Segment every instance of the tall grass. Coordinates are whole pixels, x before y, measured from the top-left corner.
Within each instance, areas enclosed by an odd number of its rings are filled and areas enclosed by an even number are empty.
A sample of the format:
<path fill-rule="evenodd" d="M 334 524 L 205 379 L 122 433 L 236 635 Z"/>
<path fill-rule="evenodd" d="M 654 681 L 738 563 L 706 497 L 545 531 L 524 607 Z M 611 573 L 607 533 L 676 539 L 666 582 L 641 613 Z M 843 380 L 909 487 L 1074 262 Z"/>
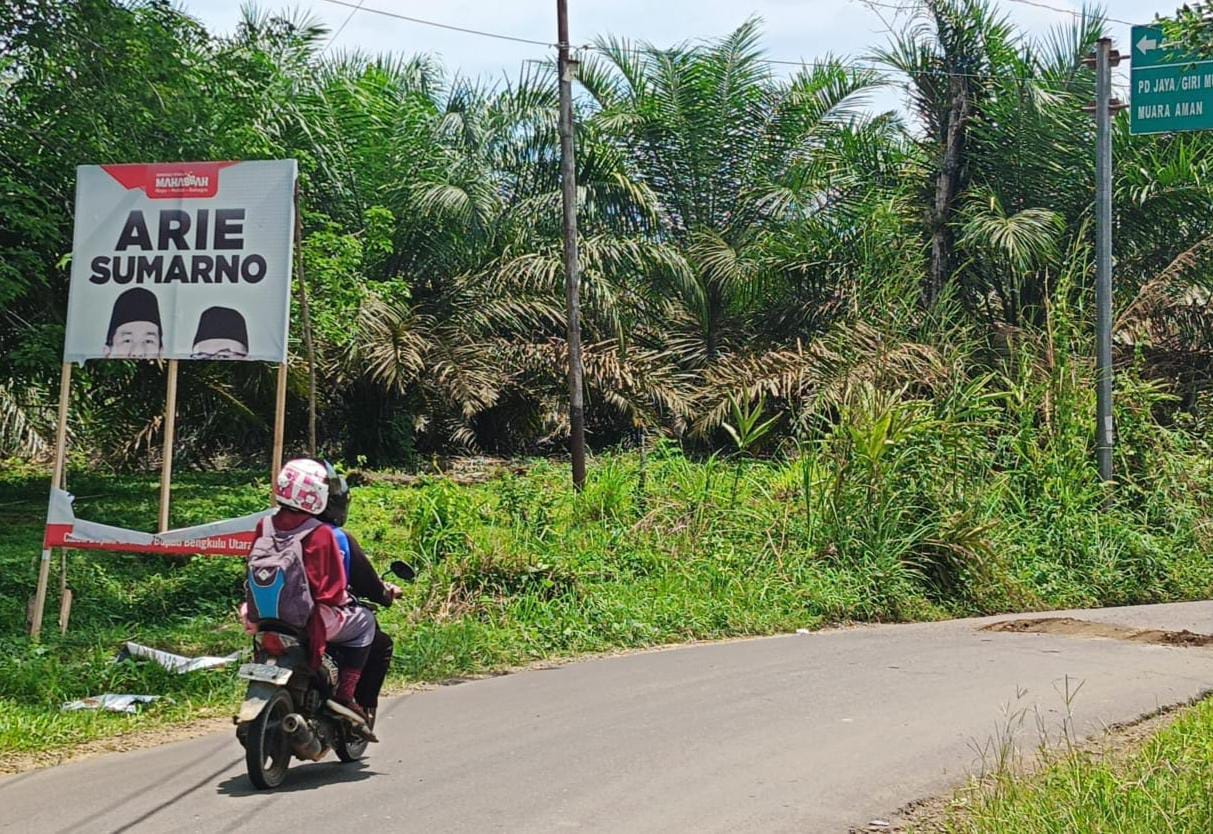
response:
<path fill-rule="evenodd" d="M 1062 756 L 1053 755 L 1051 764 L 1032 777 L 1013 766 L 1001 766 L 982 786 L 968 790 L 967 810 L 954 813 L 943 827 L 950 834 L 1102 834 L 1109 831 L 1118 834 L 1203 834 L 1213 827 L 1213 701 L 1206 701 L 1190 709 L 1138 749 L 1123 753 L 1106 753 L 1101 756 L 1069 749 Z"/>
<path fill-rule="evenodd" d="M 1080 367 L 1040 359 L 1051 354 L 1025 334 L 975 374 L 971 357 L 953 356 L 948 373 L 930 384 L 885 385 L 879 378 L 850 382 L 796 421 L 804 430 L 760 459 L 695 458 L 669 439 L 656 440 L 642 454 L 623 450 L 593 459 L 584 493 L 572 492 L 564 465 L 538 459 L 484 484 L 461 487 L 436 475 L 411 488 L 378 481 L 356 489 L 350 527 L 375 560 L 407 559 L 421 567 L 420 578 L 382 619 L 397 641 L 396 680 L 429 680 L 499 669 L 531 659 L 698 639 L 765 634 L 849 620 L 893 621 L 1030 609 L 1204 598 L 1213 590 L 1208 527 L 1213 458 L 1199 433 L 1155 420 L 1165 396 L 1157 387 L 1123 374 L 1118 403 L 1120 483 L 1112 490 L 1101 484 L 1091 462 L 1093 397 Z M 108 660 L 122 640 L 133 639 L 189 654 L 231 652 L 245 642 L 231 615 L 240 591 L 241 565 L 229 559 L 196 559 L 178 566 L 145 556 L 72 554 L 68 579 L 77 596 L 71 634 L 33 647 L 24 638 L 24 602 L 32 588 L 45 498 L 45 474 L 13 465 L 1 477 L 0 544 L 0 753 L 64 744 L 190 711 L 183 704 L 220 708 L 236 695 L 229 672 L 174 676 Z M 108 476 L 76 469 L 70 473 L 83 518 L 143 527 L 155 516 L 155 479 Z M 182 524 L 235 515 L 261 507 L 268 488 L 258 477 L 231 473 L 185 476 L 176 491 L 175 522 Z M 60 702 L 113 689 L 166 694 L 177 702 L 137 719 L 61 714 Z"/>

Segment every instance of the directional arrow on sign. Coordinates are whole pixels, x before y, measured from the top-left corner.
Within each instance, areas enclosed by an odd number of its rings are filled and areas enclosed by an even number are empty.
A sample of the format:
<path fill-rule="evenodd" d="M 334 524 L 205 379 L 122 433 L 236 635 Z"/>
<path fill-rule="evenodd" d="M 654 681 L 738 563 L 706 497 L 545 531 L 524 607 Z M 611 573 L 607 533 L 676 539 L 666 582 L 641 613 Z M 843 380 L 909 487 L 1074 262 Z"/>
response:
<path fill-rule="evenodd" d="M 1160 47 L 1159 41 L 1153 38 L 1143 36 L 1136 46 L 1144 55 Z"/>
<path fill-rule="evenodd" d="M 1130 82 L 1133 97 L 1130 120 L 1130 132 L 1134 135 L 1156 134 L 1200 130 L 1213 130 L 1213 75 L 1209 69 L 1213 55 L 1191 53 L 1181 44 L 1169 39 L 1164 27 L 1160 25 L 1133 26 L 1128 42 L 1132 59 Z"/>

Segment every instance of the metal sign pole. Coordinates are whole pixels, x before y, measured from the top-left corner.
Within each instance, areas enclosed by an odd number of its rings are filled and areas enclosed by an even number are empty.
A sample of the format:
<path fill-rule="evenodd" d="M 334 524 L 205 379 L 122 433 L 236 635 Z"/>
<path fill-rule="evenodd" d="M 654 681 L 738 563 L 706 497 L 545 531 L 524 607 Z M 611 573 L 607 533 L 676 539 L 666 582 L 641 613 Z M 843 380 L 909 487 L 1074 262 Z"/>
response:
<path fill-rule="evenodd" d="M 61 370 L 61 377 L 54 463 L 51 486 L 53 491 L 62 488 L 65 460 L 66 431 L 72 369 L 71 363 L 63 362 Z M 31 613 L 30 637 L 35 640 L 40 636 L 49 580 L 49 575 L 52 552 L 50 548 L 43 548 L 41 555 L 37 585 Z"/>
<path fill-rule="evenodd" d="M 1111 134 L 1112 107 L 1111 92 L 1111 70 L 1120 55 L 1113 55 L 1111 38 L 1102 38 L 1097 42 L 1095 59 L 1096 69 L 1096 294 L 1097 320 L 1097 415 L 1096 448 L 1100 477 L 1105 483 L 1113 480 L 1114 427 L 1113 423 L 1112 304 L 1112 157 Z"/>

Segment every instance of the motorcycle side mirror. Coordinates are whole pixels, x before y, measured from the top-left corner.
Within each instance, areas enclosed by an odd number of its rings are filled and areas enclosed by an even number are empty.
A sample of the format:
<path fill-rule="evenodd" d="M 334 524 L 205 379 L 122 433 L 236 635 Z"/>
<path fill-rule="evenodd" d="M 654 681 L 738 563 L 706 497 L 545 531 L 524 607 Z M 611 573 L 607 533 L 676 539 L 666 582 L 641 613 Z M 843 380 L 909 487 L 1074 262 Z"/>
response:
<path fill-rule="evenodd" d="M 412 581 L 416 576 L 416 572 L 413 567 L 404 562 L 399 560 L 395 560 L 390 565 L 390 571 L 397 577 L 405 581 Z"/>

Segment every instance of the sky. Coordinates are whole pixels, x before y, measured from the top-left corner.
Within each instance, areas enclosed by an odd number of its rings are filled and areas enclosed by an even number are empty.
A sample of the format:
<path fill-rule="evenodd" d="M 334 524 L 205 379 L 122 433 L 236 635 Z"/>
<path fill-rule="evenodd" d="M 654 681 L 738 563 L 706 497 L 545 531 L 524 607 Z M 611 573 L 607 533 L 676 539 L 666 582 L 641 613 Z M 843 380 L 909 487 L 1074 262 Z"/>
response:
<path fill-rule="evenodd" d="M 718 37 L 731 31 L 751 15 L 762 19 L 767 58 L 792 61 L 814 61 L 830 56 L 861 58 L 873 47 L 888 43 L 890 25 L 904 25 L 893 10 L 902 0 L 569 0 L 571 43 L 585 43 L 605 33 L 664 46 Z M 333 36 L 329 51 L 358 49 L 369 53 L 430 53 L 440 57 L 447 68 L 469 76 L 497 79 L 516 76 L 524 61 L 549 57 L 553 52 L 545 46 L 509 42 L 436 28 L 375 14 L 376 9 L 447 24 L 546 42 L 556 41 L 555 2 L 547 0 L 257 0 L 258 9 L 302 13 L 325 23 Z M 1007 18 L 1028 35 L 1046 35 L 1052 28 L 1074 21 L 1066 9 L 1078 11 L 1083 3 L 1070 0 L 994 0 Z M 229 32 L 238 22 L 244 0 L 177 0 L 182 7 L 214 32 Z M 1146 24 L 1158 14 L 1172 14 L 1181 0 L 1108 0 L 1102 5 L 1108 17 Z M 1129 25 L 1111 22 L 1108 29 L 1118 50 L 1129 52 Z M 890 89 L 877 95 L 871 105 L 879 110 L 898 106 L 899 94 Z"/>

